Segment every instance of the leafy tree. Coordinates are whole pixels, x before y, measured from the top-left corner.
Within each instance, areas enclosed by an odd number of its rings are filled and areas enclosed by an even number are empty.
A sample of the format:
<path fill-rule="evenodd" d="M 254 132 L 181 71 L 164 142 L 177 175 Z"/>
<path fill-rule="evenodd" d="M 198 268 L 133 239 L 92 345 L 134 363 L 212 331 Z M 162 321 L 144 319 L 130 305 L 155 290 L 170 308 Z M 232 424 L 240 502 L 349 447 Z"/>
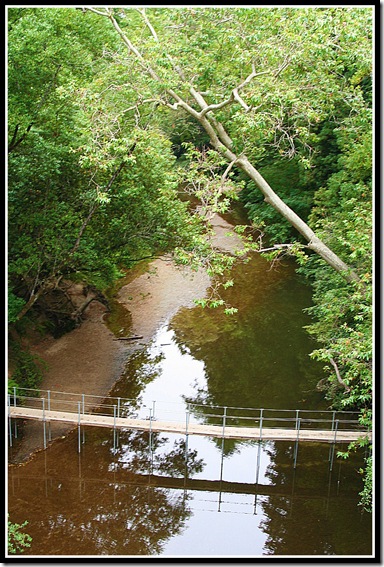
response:
<path fill-rule="evenodd" d="M 334 99 L 346 97 L 352 109 L 360 103 L 361 93 L 344 80 L 340 70 L 353 57 L 362 59 L 358 72 L 364 76 L 368 73 L 371 48 L 368 25 L 371 11 L 330 9 L 255 9 L 250 19 L 248 9 L 194 9 L 174 10 L 154 9 L 149 20 L 145 10 L 101 9 L 86 8 L 94 13 L 108 18 L 129 51 L 129 65 L 135 59 L 138 69 L 146 73 L 138 87 L 137 105 L 146 102 L 179 111 L 183 109 L 203 127 L 209 136 L 212 147 L 230 163 L 248 175 L 259 188 L 267 202 L 282 214 L 308 242 L 307 247 L 316 252 L 330 265 L 350 281 L 358 281 L 358 275 L 320 239 L 306 223 L 282 201 L 252 164 L 250 160 L 261 157 L 266 144 L 271 143 L 283 155 L 292 156 L 296 154 L 298 141 L 305 149 L 311 150 L 311 123 L 320 121 L 332 108 Z M 147 28 L 147 38 L 140 30 L 140 45 L 136 44 L 137 20 L 141 15 L 143 29 Z M 231 53 L 231 64 L 224 58 L 225 53 Z M 347 33 L 345 28 L 353 28 L 353 34 Z M 302 162 L 309 163 L 303 153 Z M 179 31 L 175 39 L 174 28 Z"/>
<path fill-rule="evenodd" d="M 264 199 L 298 231 L 302 238 L 283 247 L 294 252 L 308 277 L 314 276 L 315 306 L 310 312 L 319 320 L 308 329 L 325 347 L 313 352 L 316 358 L 327 361 L 337 388 L 328 392 L 344 408 L 363 408 L 362 420 L 365 420 L 371 403 L 371 298 L 369 289 L 371 248 L 370 186 L 371 122 L 369 83 L 371 72 L 372 10 L 358 8 L 252 9 L 252 19 L 248 9 L 121 10 L 123 9 L 87 9 L 110 21 L 128 50 L 127 63 L 141 72 L 142 79 L 135 84 L 138 92 L 136 109 L 155 102 L 163 112 L 167 109 L 193 117 L 209 136 L 211 146 L 229 164 L 222 174 L 222 180 L 228 178 L 232 170 L 240 170 L 262 194 Z M 280 166 L 277 157 L 291 159 L 291 166 L 283 164 L 284 174 L 295 165 L 304 182 L 297 178 L 282 189 L 283 201 L 252 163 L 264 160 L 263 173 L 273 179 L 269 172 Z M 332 154 L 320 147 L 329 123 L 333 144 Z M 305 185 L 315 179 L 316 193 L 304 191 Z M 303 249 L 315 251 L 326 263 L 303 253 Z M 214 196 L 214 204 L 225 191 L 223 183 Z M 310 171 L 314 164 L 323 175 L 322 180 Z M 345 285 L 330 268 L 345 275 Z M 306 223 L 287 203 L 300 210 Z M 323 156 L 323 163 L 316 163 L 316 152 Z M 290 236 L 279 227 L 276 236 Z M 283 250 L 279 244 L 273 252 L 274 256 Z"/>
<path fill-rule="evenodd" d="M 8 381 L 9 390 L 12 387 L 11 393 L 13 394 L 13 387 L 17 387 L 28 388 L 34 390 L 38 389 L 41 383 L 46 366 L 43 360 L 36 356 L 32 355 L 26 347 L 20 348 L 19 342 L 13 339 L 10 339 L 9 344 L 9 356 L 12 361 L 13 368 L 12 379 Z"/>
<path fill-rule="evenodd" d="M 23 553 L 25 549 L 30 547 L 32 539 L 30 535 L 21 531 L 28 523 L 27 520 L 21 524 L 13 523 L 8 519 L 8 552 L 11 554 Z"/>
<path fill-rule="evenodd" d="M 373 480 L 373 462 L 372 455 L 366 459 L 366 466 L 365 470 L 360 470 L 360 473 L 364 475 L 364 488 L 360 493 L 361 499 L 360 503 L 364 508 L 366 510 L 370 512 L 372 511 L 372 502 Z"/>
<path fill-rule="evenodd" d="M 335 133 L 339 150 L 337 169 L 315 195 L 315 205 L 311 213 L 311 218 L 320 233 L 330 234 L 334 248 L 341 251 L 353 261 L 362 275 L 361 282 L 350 287 L 337 282 L 332 273 L 318 264 L 313 257 L 301 269 L 312 281 L 314 306 L 308 309 L 315 321 L 307 327 L 308 332 L 316 337 L 321 346 L 312 353 L 313 357 L 325 363 L 329 374 L 328 383 L 324 385 L 327 396 L 336 408 L 360 410 L 362 425 L 372 428 L 372 346 L 373 324 L 372 299 L 372 163 L 371 110 L 362 108 L 358 117 L 349 117 Z M 368 507 L 371 480 L 367 470 L 366 478 L 367 484 L 364 490 L 364 505 Z M 368 442 L 363 439 L 358 445 L 364 445 Z"/>
<path fill-rule="evenodd" d="M 25 304 L 18 314 L 18 320 L 27 312 L 37 299 L 56 284 L 61 273 L 65 257 L 69 256 L 79 234 L 85 207 L 79 194 L 82 182 L 76 157 L 70 150 L 79 131 L 76 121 L 76 109 L 58 96 L 60 85 L 84 79 L 92 66 L 92 52 L 88 50 L 90 33 L 77 13 L 58 9 L 14 9 L 9 9 L 8 64 L 8 105 L 9 143 L 8 181 L 9 276 L 15 294 L 24 299 Z"/>
<path fill-rule="evenodd" d="M 115 35 L 97 18 L 90 24 L 80 11 L 72 9 L 9 9 L 9 98 L 9 130 L 8 195 L 9 237 L 10 323 L 18 323 L 35 305 L 50 317 L 55 324 L 67 329 L 79 320 L 89 301 L 102 298 L 96 291 L 87 297 L 78 310 L 68 301 L 67 280 L 77 280 L 103 292 L 119 277 L 121 268 L 129 267 L 140 258 L 161 253 L 191 241 L 202 231 L 201 221 L 191 218 L 186 203 L 179 202 L 171 145 L 156 127 L 129 121 L 113 112 L 119 86 L 107 84 L 105 96 L 100 96 L 100 75 L 108 82 L 110 76 L 105 70 L 110 66 L 116 41 Z"/>

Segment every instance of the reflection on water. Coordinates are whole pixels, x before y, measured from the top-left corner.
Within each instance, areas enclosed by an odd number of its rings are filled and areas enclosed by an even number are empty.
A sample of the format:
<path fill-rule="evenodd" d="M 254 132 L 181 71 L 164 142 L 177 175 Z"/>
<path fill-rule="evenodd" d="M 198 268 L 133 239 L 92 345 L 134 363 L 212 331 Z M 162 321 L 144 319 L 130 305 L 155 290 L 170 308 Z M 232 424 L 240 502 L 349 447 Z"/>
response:
<path fill-rule="evenodd" d="M 55 442 L 24 466 L 9 466 L 9 510 L 13 523 L 28 520 L 28 532 L 33 537 L 32 546 L 24 555 L 91 555 L 186 557 L 286 555 L 339 555 L 362 556 L 371 554 L 371 518 L 358 508 L 358 493 L 363 487 L 358 471 L 363 461 L 363 454 L 355 454 L 347 461 L 330 462 L 330 448 L 322 443 L 299 443 L 296 469 L 294 465 L 294 442 L 250 442 L 121 430 L 117 432 L 100 428 L 85 428 L 81 453 L 77 451 L 77 431 Z M 302 328 L 308 321 L 302 310 L 310 304 L 310 291 L 299 282 L 290 265 L 278 272 L 267 271 L 261 259 L 255 258 L 246 266 L 236 268 L 237 289 L 229 291 L 228 299 L 240 310 L 235 317 L 225 317 L 221 312 L 185 308 L 160 329 L 151 345 L 135 352 L 128 361 L 123 375 L 111 395 L 137 400 L 136 404 L 121 407 L 122 415 L 130 415 L 143 403 L 154 418 L 184 417 L 186 409 L 192 409 L 191 420 L 210 419 L 193 409 L 188 403 L 206 403 L 217 406 L 324 409 L 326 405 L 315 386 L 322 377 L 322 366 L 309 359 L 308 354 L 314 347 Z"/>
<path fill-rule="evenodd" d="M 13 503 L 12 518 L 25 513 L 25 498 L 28 502 L 29 532 L 33 538 L 32 554 L 63 555 L 119 555 L 123 554 L 142 555 L 158 554 L 162 547 L 162 542 L 180 531 L 190 513 L 187 494 L 135 483 L 135 472 L 140 462 L 140 443 L 133 443 L 139 452 L 136 462 L 132 462 L 132 468 L 119 467 L 117 458 L 112 455 L 109 442 L 96 434 L 95 439 L 87 439 L 81 455 L 77 456 L 67 442 L 59 443 L 30 465 L 27 476 L 22 469 L 10 471 L 10 493 Z M 89 432 L 89 437 L 94 436 L 96 432 Z M 64 450 L 67 459 L 62 459 Z"/>
<path fill-rule="evenodd" d="M 104 429 L 86 428 L 84 445 L 78 455 L 76 432 L 52 445 L 48 450 L 40 453 L 27 466 L 9 467 L 10 511 L 15 522 L 23 519 L 28 509 L 28 530 L 34 539 L 30 554 L 37 555 L 119 555 L 127 556 L 246 555 L 250 556 L 300 554 L 370 554 L 370 519 L 358 511 L 356 493 L 356 459 L 349 463 L 341 460 L 330 472 L 327 446 L 300 444 L 298 467 L 293 469 L 292 448 L 289 443 L 263 443 L 261 449 L 260 470 L 257 469 L 258 443 L 243 443 L 228 457 L 224 456 L 222 463 L 218 444 L 190 435 L 188 439 L 155 434 L 149 439 L 148 433 L 121 431 L 115 450 L 111 432 Z M 305 538 L 297 536 L 305 530 Z"/>
<path fill-rule="evenodd" d="M 217 405 L 294 409 L 299 408 L 319 409 L 326 407 L 321 395 L 316 389 L 317 382 L 323 377 L 322 364 L 310 359 L 308 355 L 316 346 L 302 328 L 309 323 L 309 318 L 303 311 L 311 302 L 310 289 L 299 281 L 293 270 L 293 266 L 288 264 L 277 271 L 266 269 L 261 258 L 254 256 L 246 266 L 240 265 L 234 267 L 236 286 L 225 291 L 227 301 L 239 309 L 235 317 L 228 317 L 220 310 L 181 309 L 170 323 L 175 332 L 177 343 L 182 350 L 187 350 L 194 358 L 205 362 L 206 383 L 195 391 L 193 402 Z"/>

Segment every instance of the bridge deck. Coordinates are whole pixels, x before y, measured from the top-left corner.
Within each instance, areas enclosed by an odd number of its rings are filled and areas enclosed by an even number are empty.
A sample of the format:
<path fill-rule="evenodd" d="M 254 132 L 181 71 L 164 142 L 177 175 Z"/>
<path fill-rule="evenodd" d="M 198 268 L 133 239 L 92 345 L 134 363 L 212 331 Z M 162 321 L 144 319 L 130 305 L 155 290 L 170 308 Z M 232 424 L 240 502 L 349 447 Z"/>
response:
<path fill-rule="evenodd" d="M 181 423 L 164 421 L 115 417 L 95 414 L 55 411 L 11 406 L 9 410 L 11 418 L 23 418 L 44 421 L 56 421 L 70 423 L 75 425 L 92 426 L 158 432 L 195 435 L 233 439 L 297 441 L 314 441 L 331 443 L 335 441 L 348 443 L 367 436 L 371 439 L 371 434 L 363 431 L 343 430 L 336 431 L 315 429 L 273 428 L 263 427 L 260 435 L 260 427 L 242 427 L 206 425 L 193 423 L 189 423 L 187 428 L 185 422 Z"/>

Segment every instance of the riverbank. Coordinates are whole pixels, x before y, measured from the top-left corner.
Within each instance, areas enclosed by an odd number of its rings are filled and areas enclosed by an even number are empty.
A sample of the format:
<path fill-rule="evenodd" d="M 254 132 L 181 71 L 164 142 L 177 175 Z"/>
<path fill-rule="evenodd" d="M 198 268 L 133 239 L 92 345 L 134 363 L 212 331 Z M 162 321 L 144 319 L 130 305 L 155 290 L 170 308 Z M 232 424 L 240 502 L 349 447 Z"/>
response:
<path fill-rule="evenodd" d="M 109 329 L 105 321 L 107 308 L 95 300 L 89 305 L 84 313 L 84 321 L 81 326 L 57 339 L 45 337 L 31 347 L 31 352 L 39 356 L 47 365 L 40 389 L 63 392 L 92 394 L 106 397 L 122 374 L 129 357 L 136 349 L 148 344 L 160 326 L 171 319 L 181 307 L 193 307 L 195 299 L 203 298 L 211 281 L 204 270 L 193 271 L 188 267 L 178 267 L 169 258 L 165 257 L 150 263 L 146 272 L 122 287 L 117 295 L 118 303 L 130 312 L 132 320 L 130 334 L 142 337 L 139 342 L 116 340 L 116 336 Z M 23 437 L 9 451 L 9 461 L 15 464 L 25 462 L 36 452 L 43 448 L 43 431 L 40 423 L 26 420 L 23 427 Z M 230 236 L 232 225 L 217 215 L 211 220 L 214 231 L 214 245 L 222 250 L 230 252 L 242 246 L 239 238 L 234 233 Z M 72 426 L 61 424 L 51 424 L 51 441 L 65 435 L 72 430 Z"/>

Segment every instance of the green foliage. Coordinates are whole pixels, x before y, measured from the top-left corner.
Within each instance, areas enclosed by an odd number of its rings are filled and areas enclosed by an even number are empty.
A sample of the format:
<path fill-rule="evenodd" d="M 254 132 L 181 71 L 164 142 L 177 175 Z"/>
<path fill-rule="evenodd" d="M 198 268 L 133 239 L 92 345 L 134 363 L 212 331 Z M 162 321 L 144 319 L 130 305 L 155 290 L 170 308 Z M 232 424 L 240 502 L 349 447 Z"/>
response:
<path fill-rule="evenodd" d="M 29 522 L 25 521 L 21 524 L 11 522 L 8 516 L 8 553 L 13 554 L 24 553 L 25 549 L 31 546 L 32 537 L 28 534 L 21 531 Z"/>
<path fill-rule="evenodd" d="M 9 128 L 10 150 L 8 168 L 8 211 L 10 303 L 10 323 L 16 321 L 22 305 L 41 290 L 44 294 L 62 277 L 84 282 L 105 291 L 120 276 L 122 268 L 130 267 L 141 258 L 166 252 L 177 246 L 182 246 L 203 229 L 203 224 L 190 215 L 187 205 L 178 199 L 178 180 L 170 143 L 158 129 L 155 121 L 150 126 L 144 112 L 140 121 L 124 112 L 130 101 L 124 83 L 124 92 L 119 84 L 117 39 L 107 23 L 94 15 L 70 8 L 46 9 L 25 9 L 10 10 L 9 57 Z M 46 93 L 42 92 L 41 84 L 47 84 Z"/>
<path fill-rule="evenodd" d="M 306 173 L 298 159 L 289 160 L 271 159 L 271 163 L 259 168 L 261 174 L 269 184 L 288 206 L 296 212 L 303 220 L 307 220 L 313 201 L 313 190 L 306 180 Z M 248 211 L 249 217 L 253 224 L 263 230 L 271 243 L 287 242 L 298 236 L 295 229 L 274 209 L 266 202 L 259 190 L 252 181 L 247 181 L 240 197 Z"/>
<path fill-rule="evenodd" d="M 183 185 L 186 192 L 198 200 L 200 214 L 205 218 L 210 218 L 216 213 L 226 213 L 229 209 L 230 203 L 238 198 L 237 194 L 243 185 L 240 181 L 235 182 L 232 180 L 233 172 L 227 171 L 228 165 L 227 161 L 214 150 L 210 149 L 199 150 L 190 142 L 182 144 L 185 149 L 185 154 L 186 162 L 180 170 L 180 181 Z"/>
<path fill-rule="evenodd" d="M 12 289 L 8 288 L 8 323 L 13 323 L 17 320 L 17 316 L 19 312 L 25 303 L 26 302 L 22 299 L 18 297 L 13 293 Z"/>
<path fill-rule="evenodd" d="M 12 380 L 8 382 L 8 388 L 12 387 L 12 394 L 13 392 L 13 386 L 24 388 L 38 389 L 41 383 L 44 371 L 46 366 L 43 360 L 24 349 L 21 346 L 18 342 L 12 340 L 10 343 L 10 350 L 9 355 L 14 367 L 12 375 Z"/>
<path fill-rule="evenodd" d="M 13 395 L 16 388 L 16 393 L 17 391 L 18 385 L 16 382 L 13 378 L 8 378 L 8 386 L 7 393 Z"/>
<path fill-rule="evenodd" d="M 299 269 L 313 281 L 313 307 L 308 309 L 315 321 L 308 327 L 308 332 L 316 338 L 320 345 L 311 355 L 324 363 L 329 376 L 325 389 L 326 397 L 330 400 L 334 408 L 360 410 L 360 423 L 366 427 L 372 429 L 372 357 L 373 316 L 372 305 L 372 158 L 371 113 L 369 108 L 362 108 L 359 113 L 352 114 L 333 131 L 339 152 L 333 166 L 337 169 L 329 176 L 326 182 L 315 194 L 315 203 L 310 216 L 318 234 L 360 275 L 360 282 L 348 285 L 340 281 L 330 269 L 322 265 L 315 257 L 311 257 L 304 268 Z M 364 480 L 365 485 L 361 495 L 363 506 L 369 510 L 372 488 L 371 464 L 368 459 Z M 342 383 L 338 380 L 332 360 L 336 363 Z M 355 446 L 364 446 L 367 441 L 363 439 Z"/>
<path fill-rule="evenodd" d="M 201 232 L 202 224 L 188 213 L 188 204 L 178 199 L 178 175 L 174 165 L 175 159 L 171 152 L 170 144 L 160 132 L 150 128 L 145 131 L 137 129 L 132 132 L 135 146 L 131 154 L 132 164 L 123 169 L 120 177 L 109 194 L 109 202 L 101 205 L 96 217 L 97 221 L 89 227 L 88 235 L 95 243 L 97 256 L 103 255 L 121 267 L 130 267 L 133 261 L 137 261 L 143 257 L 171 250 L 177 246 L 188 246 L 194 234 Z"/>
<path fill-rule="evenodd" d="M 209 144 L 209 140 L 207 134 L 197 122 L 189 115 L 184 112 L 186 111 L 178 111 L 168 120 L 163 122 L 161 126 L 162 130 L 166 136 L 172 143 L 172 151 L 179 160 L 184 158 L 185 150 L 185 144 L 193 143 L 194 147 L 202 149 Z"/>
<path fill-rule="evenodd" d="M 326 237 L 335 250 L 340 252 L 346 259 L 360 274 L 361 283 L 347 286 L 338 281 L 325 269 L 320 270 L 313 257 L 308 265 L 308 275 L 314 275 L 314 307 L 309 310 L 318 320 L 308 329 L 326 346 L 313 354 L 323 360 L 329 359 L 329 353 L 334 353 L 342 365 L 344 381 L 350 388 L 348 395 L 344 395 L 340 403 L 343 407 L 368 408 L 371 402 L 372 384 L 372 301 L 371 278 L 372 243 L 371 182 L 371 166 L 370 123 L 367 115 L 365 122 L 365 132 L 356 133 L 363 120 L 360 114 L 357 120 L 349 119 L 339 131 L 338 136 L 341 152 L 338 162 L 340 169 L 330 177 L 325 188 L 321 188 L 316 195 L 316 205 L 311 213 L 318 232 Z M 350 139 L 352 131 L 355 135 Z"/>
<path fill-rule="evenodd" d="M 372 510 L 372 503 L 373 481 L 373 472 L 372 474 L 373 461 L 372 456 L 367 458 L 365 470 L 361 469 L 359 471 L 364 477 L 364 489 L 360 492 L 361 502 L 360 502 L 366 511 L 371 512 Z"/>

